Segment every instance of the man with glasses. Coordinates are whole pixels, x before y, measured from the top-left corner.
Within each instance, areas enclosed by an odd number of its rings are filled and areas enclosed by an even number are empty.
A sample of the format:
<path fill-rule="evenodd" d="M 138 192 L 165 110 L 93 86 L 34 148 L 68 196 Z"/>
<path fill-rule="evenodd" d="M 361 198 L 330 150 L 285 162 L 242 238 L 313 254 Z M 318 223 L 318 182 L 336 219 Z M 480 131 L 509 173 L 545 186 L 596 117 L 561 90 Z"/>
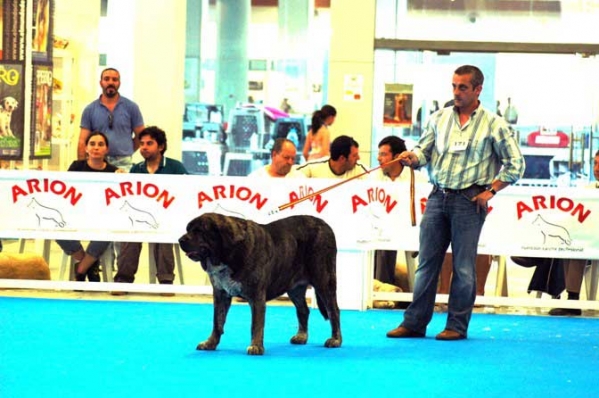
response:
<path fill-rule="evenodd" d="M 102 91 L 100 97 L 91 103 L 84 109 L 81 119 L 77 156 L 79 160 L 85 159 L 85 143 L 87 138 L 92 131 L 101 131 L 106 135 L 110 143 L 110 150 L 106 160 L 110 163 L 125 170 L 130 170 L 132 163 L 132 155 L 140 146 L 136 135 L 144 129 L 144 124 L 141 112 L 137 104 L 119 94 L 120 82 L 120 73 L 115 68 L 105 68 L 101 74 L 100 84 Z"/>

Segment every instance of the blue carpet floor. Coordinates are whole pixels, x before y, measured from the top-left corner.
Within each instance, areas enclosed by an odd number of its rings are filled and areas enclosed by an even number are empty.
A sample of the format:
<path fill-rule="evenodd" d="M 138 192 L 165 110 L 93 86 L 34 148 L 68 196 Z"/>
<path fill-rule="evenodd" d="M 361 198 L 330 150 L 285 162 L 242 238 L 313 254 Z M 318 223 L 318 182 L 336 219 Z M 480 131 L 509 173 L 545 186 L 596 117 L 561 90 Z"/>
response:
<path fill-rule="evenodd" d="M 309 343 L 302 347 L 287 343 L 296 330 L 295 309 L 284 306 L 268 306 L 265 334 L 265 356 L 249 357 L 245 351 L 250 339 L 250 314 L 248 305 L 234 305 L 231 309 L 220 346 L 213 352 L 196 351 L 195 346 L 210 334 L 213 308 L 208 304 L 194 304 L 0 298 L 0 397 L 192 397 L 489 397 L 594 397 L 599 391 L 599 319 L 543 317 L 539 316 L 474 314 L 471 322 L 468 341 L 438 342 L 433 336 L 443 328 L 446 314 L 435 314 L 426 339 L 387 339 L 384 334 L 402 320 L 402 311 L 373 310 L 364 312 L 341 311 L 343 346 L 338 349 L 325 349 L 322 344 L 330 334 L 330 326 L 315 309 L 311 314 Z"/>

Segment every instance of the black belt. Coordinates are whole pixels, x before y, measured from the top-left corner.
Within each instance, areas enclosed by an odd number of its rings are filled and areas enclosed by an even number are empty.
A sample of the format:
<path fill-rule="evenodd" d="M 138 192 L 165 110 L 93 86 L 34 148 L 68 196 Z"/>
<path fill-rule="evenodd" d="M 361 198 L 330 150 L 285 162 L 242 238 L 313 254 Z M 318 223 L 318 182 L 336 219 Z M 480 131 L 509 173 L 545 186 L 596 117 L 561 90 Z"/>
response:
<path fill-rule="evenodd" d="M 475 195 L 487 189 L 486 188 L 485 186 L 477 185 L 475 184 L 463 189 L 457 189 L 443 188 L 436 185 L 433 187 L 433 191 L 431 192 L 435 193 L 439 191 L 443 193 L 444 194 L 458 194 L 471 193 L 475 193 Z"/>

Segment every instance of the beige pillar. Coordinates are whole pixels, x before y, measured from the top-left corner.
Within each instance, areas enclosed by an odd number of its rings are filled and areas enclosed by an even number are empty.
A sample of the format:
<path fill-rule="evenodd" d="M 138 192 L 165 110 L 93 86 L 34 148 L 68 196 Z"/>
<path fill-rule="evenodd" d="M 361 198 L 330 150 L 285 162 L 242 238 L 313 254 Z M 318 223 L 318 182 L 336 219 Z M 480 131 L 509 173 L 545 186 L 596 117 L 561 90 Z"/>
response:
<path fill-rule="evenodd" d="M 73 62 L 68 84 L 72 89 L 73 96 L 70 110 L 73 120 L 70 126 L 63 126 L 63 133 L 70 134 L 72 138 L 69 153 L 61 153 L 60 156 L 68 157 L 60 163 L 68 165 L 76 158 L 76 152 L 81 116 L 84 107 L 98 96 L 100 92 L 99 86 L 98 55 L 98 42 L 100 19 L 100 0 L 61 0 L 55 2 L 54 25 L 54 36 L 68 40 L 68 45 L 62 54 L 68 57 L 72 57 Z M 71 115 L 66 115 L 68 120 Z"/>
<path fill-rule="evenodd" d="M 109 13 L 112 41 L 105 43 L 108 65 L 120 70 L 123 81 L 120 92 L 125 96 L 136 102 L 140 107 L 146 125 L 155 125 L 166 131 L 168 139 L 168 148 L 165 156 L 181 160 L 182 122 L 184 107 L 184 74 L 186 23 L 186 0 L 120 0 L 109 2 Z M 141 160 L 141 156 L 136 152 L 135 160 Z M 95 80 L 99 83 L 99 75 Z"/>
<path fill-rule="evenodd" d="M 336 107 L 338 114 L 332 130 L 335 135 L 350 135 L 360 144 L 361 163 L 369 165 L 370 153 L 372 149 L 372 117 L 374 65 L 375 0 L 331 0 L 331 30 L 332 34 L 330 48 L 327 102 Z M 362 81 L 361 99 L 348 99 L 346 89 L 351 87 L 346 86 L 346 79 L 356 77 Z"/>
<path fill-rule="evenodd" d="M 135 27 L 135 45 L 133 55 L 135 60 L 134 71 L 134 98 L 141 108 L 146 125 L 157 125 L 167 132 L 168 142 L 168 149 L 165 156 L 181 160 L 181 148 L 184 106 L 184 73 L 186 26 L 186 0 L 136 0 Z"/>

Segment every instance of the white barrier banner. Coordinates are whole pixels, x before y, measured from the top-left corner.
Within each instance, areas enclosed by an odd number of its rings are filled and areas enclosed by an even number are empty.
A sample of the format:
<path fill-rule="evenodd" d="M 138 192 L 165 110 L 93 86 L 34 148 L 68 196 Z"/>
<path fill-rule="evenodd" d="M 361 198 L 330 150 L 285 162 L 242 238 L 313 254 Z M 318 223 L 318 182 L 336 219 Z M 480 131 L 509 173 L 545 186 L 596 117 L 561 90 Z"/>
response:
<path fill-rule="evenodd" d="M 216 212 L 266 223 L 291 215 L 306 214 L 322 218 L 334 228 L 339 249 L 373 249 L 418 250 L 419 224 L 431 186 L 423 183 L 416 186 L 416 204 L 417 226 L 410 225 L 409 184 L 365 181 L 353 181 L 279 211 L 279 207 L 296 201 L 310 194 L 339 182 L 339 180 L 313 179 L 254 179 L 246 177 L 213 177 L 189 175 L 159 175 L 29 171 L 0 171 L 0 238 L 23 238 L 166 242 L 176 242 L 185 231 L 188 222 L 203 213 Z M 479 253 L 543 257 L 599 258 L 599 239 L 592 226 L 599 225 L 599 190 L 581 189 L 508 187 L 490 201 L 490 209 L 479 244 Z"/>

